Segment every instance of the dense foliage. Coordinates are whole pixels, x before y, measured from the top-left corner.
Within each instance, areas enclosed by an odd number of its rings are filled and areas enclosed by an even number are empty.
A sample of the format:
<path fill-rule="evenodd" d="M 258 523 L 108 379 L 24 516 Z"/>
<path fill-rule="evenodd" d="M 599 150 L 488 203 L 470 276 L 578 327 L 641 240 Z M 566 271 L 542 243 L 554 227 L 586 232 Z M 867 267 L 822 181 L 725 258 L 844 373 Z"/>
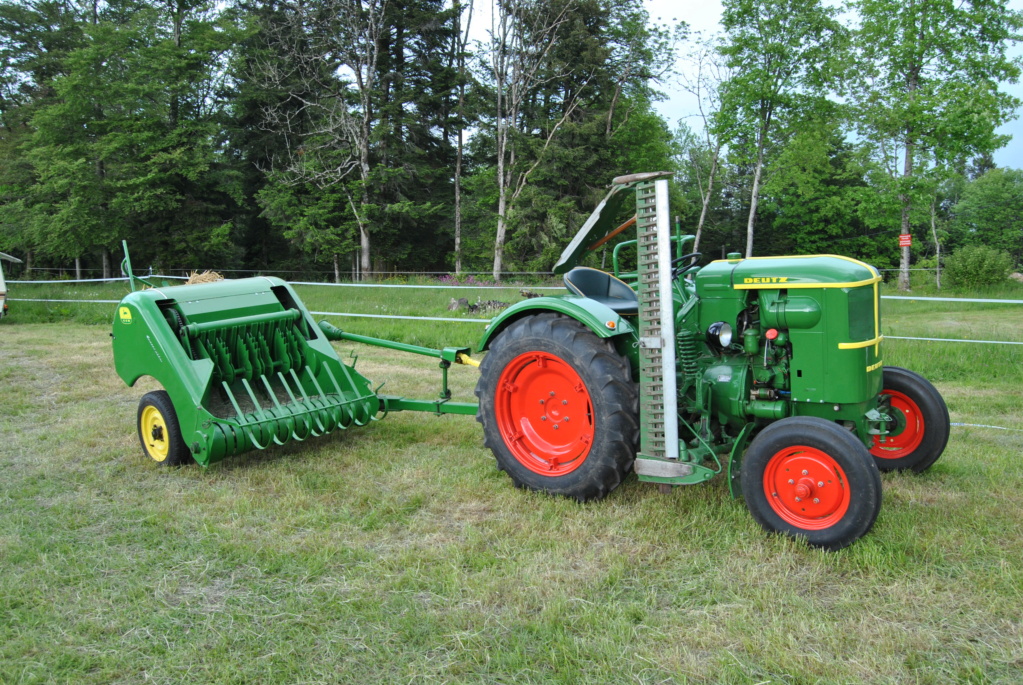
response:
<path fill-rule="evenodd" d="M 1007 253 L 985 245 L 967 245 L 950 255 L 945 264 L 945 276 L 950 285 L 966 288 L 979 288 L 1002 285 L 1007 281 L 1014 262 Z"/>
<path fill-rule="evenodd" d="M 1023 172 L 994 168 L 989 155 L 1006 141 L 994 133 L 1019 105 L 996 85 L 1019 77 L 1019 64 L 1005 55 L 1023 23 L 1001 0 L 899 4 L 899 26 L 878 20 L 894 9 L 880 0 L 852 1 L 845 25 L 817 0 L 724 0 L 725 35 L 709 50 L 722 69 L 719 83 L 700 80 L 700 96 L 710 93 L 706 138 L 664 121 L 653 108 L 663 90 L 679 87 L 672 71 L 689 44 L 684 25 L 654 25 L 640 0 L 493 0 L 482 5 L 461 0 L 233 0 L 102 0 L 0 0 L 0 249 L 26 259 L 23 267 L 111 271 L 127 238 L 136 264 L 160 268 L 272 269 L 357 278 L 383 271 L 547 271 L 617 174 L 666 169 L 676 173 L 673 206 L 684 230 L 702 229 L 700 250 L 709 256 L 746 247 L 753 254 L 841 252 L 887 268 L 898 265 L 897 234 L 914 232 L 914 261 L 966 245 L 987 244 L 1023 259 Z"/>

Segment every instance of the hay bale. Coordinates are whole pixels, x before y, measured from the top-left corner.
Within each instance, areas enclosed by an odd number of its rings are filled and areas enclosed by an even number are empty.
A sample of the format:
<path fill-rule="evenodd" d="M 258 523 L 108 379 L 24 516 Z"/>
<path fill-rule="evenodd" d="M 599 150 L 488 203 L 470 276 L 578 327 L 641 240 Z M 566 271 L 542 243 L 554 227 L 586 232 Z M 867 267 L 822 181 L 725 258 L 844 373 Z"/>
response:
<path fill-rule="evenodd" d="M 193 270 L 185 284 L 187 285 L 194 284 L 209 283 L 224 280 L 224 277 L 220 274 L 213 271 L 207 270 L 201 273 Z"/>

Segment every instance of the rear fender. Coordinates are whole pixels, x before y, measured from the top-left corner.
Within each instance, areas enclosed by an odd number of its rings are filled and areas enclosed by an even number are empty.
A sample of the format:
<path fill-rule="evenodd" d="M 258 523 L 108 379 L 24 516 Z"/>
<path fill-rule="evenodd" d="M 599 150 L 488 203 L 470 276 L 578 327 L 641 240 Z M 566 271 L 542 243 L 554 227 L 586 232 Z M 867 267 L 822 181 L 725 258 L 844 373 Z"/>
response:
<path fill-rule="evenodd" d="M 628 321 L 605 305 L 588 298 L 572 296 L 550 296 L 528 299 L 513 305 L 491 320 L 477 348 L 481 351 L 488 349 L 493 338 L 509 325 L 520 318 L 548 311 L 559 313 L 572 318 L 584 324 L 600 338 L 609 338 L 628 334 L 635 335 L 635 329 Z"/>

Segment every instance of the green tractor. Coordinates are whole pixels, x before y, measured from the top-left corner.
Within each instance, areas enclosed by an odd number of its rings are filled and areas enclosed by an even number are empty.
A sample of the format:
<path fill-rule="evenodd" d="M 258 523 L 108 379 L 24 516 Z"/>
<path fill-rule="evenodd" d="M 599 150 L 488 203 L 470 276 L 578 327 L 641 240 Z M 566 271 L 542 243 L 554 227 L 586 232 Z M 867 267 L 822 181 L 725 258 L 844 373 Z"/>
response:
<path fill-rule="evenodd" d="M 480 367 L 478 420 L 497 462 L 518 486 L 586 500 L 600 499 L 615 489 L 632 469 L 642 481 L 669 487 L 703 482 L 725 471 L 733 497 L 741 494 L 754 518 L 766 529 L 806 539 L 811 545 L 829 549 L 843 548 L 871 530 L 882 503 L 879 470 L 926 470 L 941 456 L 949 436 L 949 415 L 942 397 L 927 380 L 907 369 L 883 366 L 877 270 L 852 258 L 826 255 L 742 259 L 738 253 L 698 268 L 699 253 L 681 254 L 695 237 L 671 235 L 665 172 L 621 176 L 554 265 L 571 295 L 528 299 L 509 308 L 491 322 L 479 346 L 488 351 Z M 612 274 L 577 263 L 634 225 L 637 237 L 614 245 Z M 635 190 L 636 216 L 617 227 L 629 190 Z M 623 271 L 624 255 L 635 250 L 635 270 Z"/>

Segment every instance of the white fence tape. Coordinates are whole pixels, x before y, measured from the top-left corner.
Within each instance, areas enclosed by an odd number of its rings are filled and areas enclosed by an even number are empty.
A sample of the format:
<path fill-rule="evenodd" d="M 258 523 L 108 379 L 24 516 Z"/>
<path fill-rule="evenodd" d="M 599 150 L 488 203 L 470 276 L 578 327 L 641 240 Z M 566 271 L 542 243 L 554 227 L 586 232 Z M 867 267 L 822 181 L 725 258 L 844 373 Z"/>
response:
<path fill-rule="evenodd" d="M 1018 345 L 1023 345 L 1023 342 L 1003 341 L 976 340 L 970 339 L 955 339 L 939 338 L 917 337 L 893 336 L 885 335 L 884 340 L 908 340 L 923 341 L 946 342 L 976 343 L 989 344 Z"/>
<path fill-rule="evenodd" d="M 1023 432 L 1023 429 L 1011 428 L 1006 427 L 982 424 L 958 423 L 954 422 L 949 424 L 954 427 L 969 427 L 993 429 L 1017 432 Z"/>

